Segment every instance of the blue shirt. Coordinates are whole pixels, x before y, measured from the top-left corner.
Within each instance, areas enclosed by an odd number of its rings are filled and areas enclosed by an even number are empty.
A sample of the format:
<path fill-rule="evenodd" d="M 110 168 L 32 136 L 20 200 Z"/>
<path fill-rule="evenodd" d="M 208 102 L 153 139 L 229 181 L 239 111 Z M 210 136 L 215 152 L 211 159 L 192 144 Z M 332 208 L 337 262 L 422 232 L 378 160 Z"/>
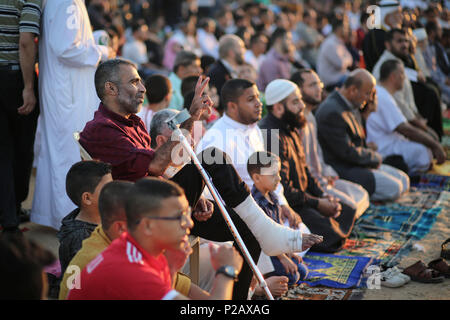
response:
<path fill-rule="evenodd" d="M 252 195 L 255 201 L 268 216 L 276 222 L 281 224 L 281 217 L 280 213 L 281 209 L 278 199 L 275 193 L 271 192 L 269 192 L 269 198 L 271 199 L 272 203 L 266 199 L 262 193 L 254 186 L 253 185 L 251 192 Z"/>

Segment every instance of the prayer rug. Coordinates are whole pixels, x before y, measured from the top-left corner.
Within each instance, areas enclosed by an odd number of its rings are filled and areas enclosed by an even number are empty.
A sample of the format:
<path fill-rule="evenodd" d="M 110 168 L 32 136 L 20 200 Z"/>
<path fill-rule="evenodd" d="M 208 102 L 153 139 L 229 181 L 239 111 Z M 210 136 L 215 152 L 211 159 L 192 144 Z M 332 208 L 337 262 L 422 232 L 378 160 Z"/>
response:
<path fill-rule="evenodd" d="M 303 258 L 304 263 L 308 266 L 309 272 L 307 279 L 299 283 L 305 283 L 311 286 L 323 286 L 333 288 L 355 288 L 360 286 L 364 271 L 371 263 L 373 259 L 368 257 L 346 256 L 318 253 L 312 252 L 308 252 Z"/>
<path fill-rule="evenodd" d="M 367 239 L 354 240 L 356 239 L 347 239 L 343 249 L 339 253 L 340 255 L 353 256 L 359 256 L 370 257 L 376 259 L 378 263 L 382 264 L 386 264 L 393 260 L 398 256 L 400 252 L 404 247 L 408 240 L 400 239 L 393 239 L 389 240 L 377 239 L 365 238 Z"/>
<path fill-rule="evenodd" d="M 433 207 L 428 209 L 424 209 L 407 206 L 403 206 L 397 203 L 387 204 L 388 205 L 378 206 L 370 205 L 370 206 L 361 218 L 357 220 L 356 224 L 357 226 L 365 229 L 382 231 L 384 232 L 389 231 L 406 238 L 414 237 L 416 239 L 421 239 L 429 232 L 442 209 L 441 207 Z"/>
<path fill-rule="evenodd" d="M 342 289 L 319 287 L 311 287 L 306 284 L 302 283 L 302 284 L 289 288 L 288 292 L 282 297 L 278 300 L 356 300 L 362 298 L 362 290 L 358 289 Z"/>
<path fill-rule="evenodd" d="M 449 176 L 439 175 L 427 173 L 428 174 L 423 174 L 420 178 L 419 182 L 413 186 L 419 189 L 428 189 L 444 191 L 450 191 L 450 178 Z"/>
<path fill-rule="evenodd" d="M 434 162 L 433 166 L 432 170 L 429 171 L 429 173 L 437 175 L 448 176 L 450 176 L 450 147 L 446 148 L 445 149 L 447 155 L 447 159 L 443 164 L 439 165 L 435 163 Z"/>
<path fill-rule="evenodd" d="M 408 207 L 413 207 L 421 209 L 429 209 L 435 207 L 450 208 L 450 192 L 445 191 L 441 191 L 433 189 L 423 189 L 411 188 L 411 190 L 396 201 L 397 204 Z"/>

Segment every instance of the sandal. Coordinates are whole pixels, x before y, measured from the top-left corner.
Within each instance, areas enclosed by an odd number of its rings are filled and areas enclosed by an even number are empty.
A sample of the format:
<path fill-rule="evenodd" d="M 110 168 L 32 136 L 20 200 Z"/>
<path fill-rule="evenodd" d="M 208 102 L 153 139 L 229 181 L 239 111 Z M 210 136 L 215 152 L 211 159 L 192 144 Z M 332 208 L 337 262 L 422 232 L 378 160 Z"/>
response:
<path fill-rule="evenodd" d="M 439 272 L 444 276 L 447 278 L 450 278 L 450 266 L 444 259 L 440 258 L 430 262 L 428 265 L 428 267 Z"/>
<path fill-rule="evenodd" d="M 442 242 L 441 249 L 441 254 L 440 256 L 445 259 L 450 260 L 450 238 L 443 243 Z"/>
<path fill-rule="evenodd" d="M 441 276 L 439 272 L 429 268 L 421 261 L 417 261 L 416 263 L 404 269 L 403 273 L 409 276 L 414 281 L 425 283 L 439 283 L 443 282 L 445 278 Z"/>

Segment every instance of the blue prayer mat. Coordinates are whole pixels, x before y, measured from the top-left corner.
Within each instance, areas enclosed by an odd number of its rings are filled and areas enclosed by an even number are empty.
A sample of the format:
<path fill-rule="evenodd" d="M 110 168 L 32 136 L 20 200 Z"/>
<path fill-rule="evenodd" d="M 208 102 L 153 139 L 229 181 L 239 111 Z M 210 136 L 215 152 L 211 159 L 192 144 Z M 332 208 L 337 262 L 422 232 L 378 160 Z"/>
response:
<path fill-rule="evenodd" d="M 428 234 L 442 209 L 441 207 L 436 207 L 425 209 L 400 205 L 396 203 L 382 206 L 371 205 L 360 219 L 358 219 L 357 224 L 360 227 L 374 230 L 385 231 L 392 231 L 405 238 L 413 237 L 418 240 L 422 239 L 424 236 Z"/>
<path fill-rule="evenodd" d="M 303 258 L 304 263 L 308 266 L 309 272 L 308 277 L 301 283 L 306 283 L 311 286 L 320 286 L 318 285 L 334 288 L 353 288 L 360 287 L 364 273 L 364 270 L 372 263 L 373 259 L 368 257 L 342 256 L 330 254 L 317 253 L 313 252 L 308 252 Z"/>

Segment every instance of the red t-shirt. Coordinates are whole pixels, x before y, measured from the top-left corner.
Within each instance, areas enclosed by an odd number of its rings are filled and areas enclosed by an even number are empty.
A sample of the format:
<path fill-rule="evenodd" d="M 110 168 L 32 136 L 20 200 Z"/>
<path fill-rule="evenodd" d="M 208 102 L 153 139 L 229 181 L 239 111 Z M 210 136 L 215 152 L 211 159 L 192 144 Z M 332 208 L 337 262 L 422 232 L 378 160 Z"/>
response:
<path fill-rule="evenodd" d="M 80 289 L 75 288 L 69 291 L 68 300 L 154 300 L 171 299 L 178 294 L 171 286 L 171 276 L 166 258 L 162 254 L 156 258 L 144 251 L 128 233 L 124 233 L 120 238 L 113 241 L 110 246 L 101 253 L 84 268 L 81 274 L 80 285 Z"/>

